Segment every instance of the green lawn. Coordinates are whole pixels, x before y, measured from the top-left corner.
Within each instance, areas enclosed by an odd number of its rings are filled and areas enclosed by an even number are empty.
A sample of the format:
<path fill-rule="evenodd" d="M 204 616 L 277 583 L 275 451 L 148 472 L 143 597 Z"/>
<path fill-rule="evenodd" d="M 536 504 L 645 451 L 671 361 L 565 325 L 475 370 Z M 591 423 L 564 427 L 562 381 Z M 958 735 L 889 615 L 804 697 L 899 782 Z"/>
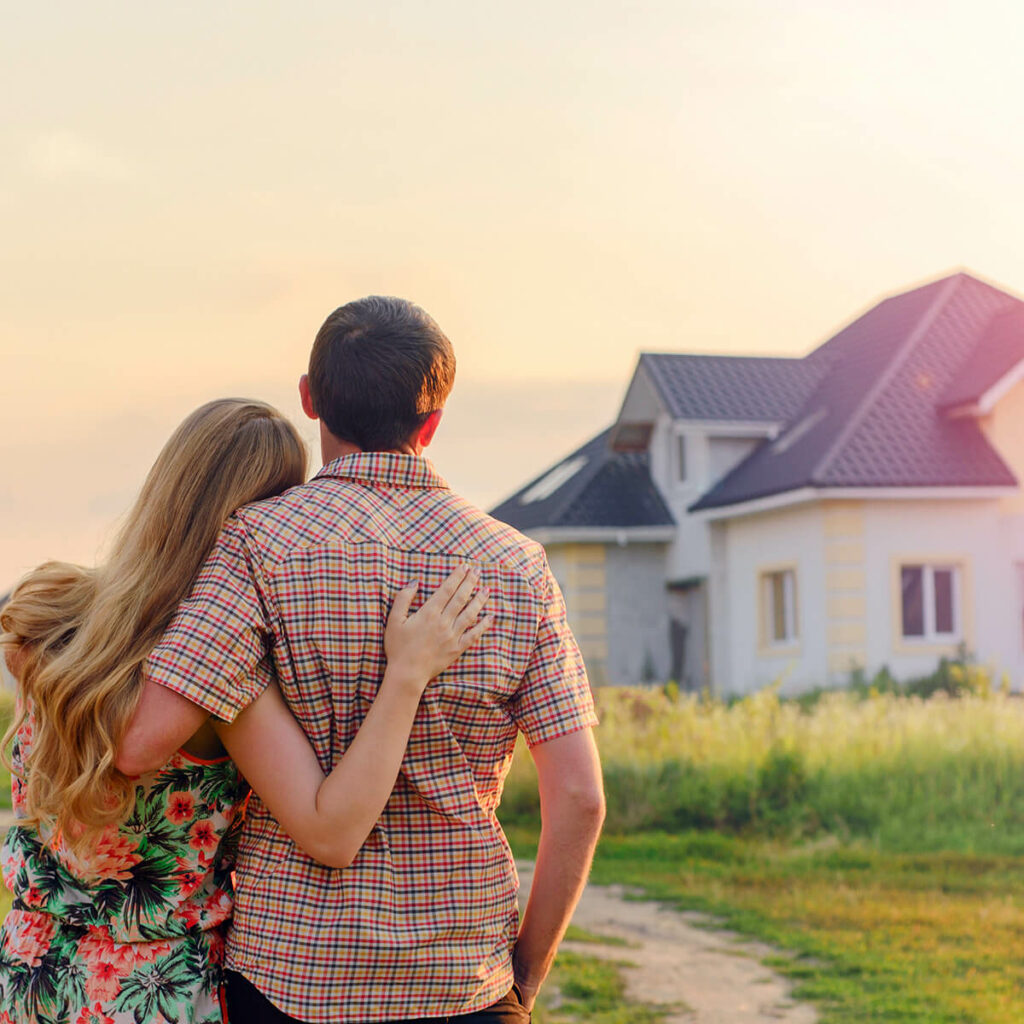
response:
<path fill-rule="evenodd" d="M 784 954 L 772 966 L 796 981 L 795 997 L 817 1004 L 823 1024 L 883 1021 L 920 1024 L 1017 1024 L 1024 1019 L 1024 862 L 1017 858 L 950 853 L 912 854 L 882 852 L 864 845 L 841 845 L 831 840 L 802 846 L 725 837 L 711 833 L 606 836 L 599 846 L 592 881 L 630 885 L 673 906 L 711 912 L 730 928 L 774 943 Z M 517 853 L 531 857 L 535 849 L 529 829 L 511 832 Z"/>

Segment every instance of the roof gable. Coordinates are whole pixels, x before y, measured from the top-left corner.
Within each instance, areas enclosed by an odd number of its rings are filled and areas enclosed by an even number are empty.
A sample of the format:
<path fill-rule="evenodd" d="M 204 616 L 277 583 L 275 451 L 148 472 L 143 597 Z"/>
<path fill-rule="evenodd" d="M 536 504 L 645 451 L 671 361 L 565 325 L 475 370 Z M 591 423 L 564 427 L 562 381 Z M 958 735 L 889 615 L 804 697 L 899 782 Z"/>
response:
<path fill-rule="evenodd" d="M 962 272 L 888 299 L 869 310 L 805 359 L 822 367 L 822 378 L 779 437 L 763 444 L 695 504 L 693 510 L 735 504 L 802 487 L 945 486 L 1002 486 L 1014 484 L 1016 479 L 973 421 L 951 420 L 942 414 L 941 399 L 995 318 L 1024 305 L 1015 298 Z M 800 430 L 813 417 L 813 428 Z"/>
<path fill-rule="evenodd" d="M 963 408 L 971 411 L 986 403 L 987 398 L 1002 389 L 1016 373 L 1024 360 L 1024 304 L 1016 303 L 1013 307 L 993 318 L 975 346 L 940 398 L 940 406 L 951 411 Z"/>

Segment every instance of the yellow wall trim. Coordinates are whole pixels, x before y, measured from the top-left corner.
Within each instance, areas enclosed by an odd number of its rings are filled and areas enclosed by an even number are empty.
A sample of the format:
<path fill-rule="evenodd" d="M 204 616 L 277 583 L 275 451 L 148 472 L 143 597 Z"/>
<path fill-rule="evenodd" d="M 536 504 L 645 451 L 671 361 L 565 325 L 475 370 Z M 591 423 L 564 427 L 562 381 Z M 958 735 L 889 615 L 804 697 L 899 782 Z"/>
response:
<path fill-rule="evenodd" d="M 827 612 L 829 620 L 844 619 L 861 619 L 866 615 L 867 605 L 865 596 L 849 594 L 834 594 L 828 597 Z"/>
<path fill-rule="evenodd" d="M 826 588 L 830 593 L 838 591 L 864 591 L 866 586 L 866 579 L 865 572 L 861 569 L 842 568 L 844 569 L 828 569 L 826 576 Z"/>
<path fill-rule="evenodd" d="M 842 622 L 830 624 L 828 628 L 828 642 L 830 647 L 853 645 L 866 645 L 867 634 L 866 625 L 862 622 Z"/>
<path fill-rule="evenodd" d="M 828 670 L 833 673 L 848 673 L 865 667 L 867 661 L 866 650 L 861 648 L 853 648 L 851 649 L 834 649 L 829 652 L 828 661 Z"/>
<path fill-rule="evenodd" d="M 864 532 L 864 517 L 862 504 L 858 502 L 825 502 L 823 509 L 824 532 L 827 539 L 844 538 L 856 539 L 862 537 Z"/>
<path fill-rule="evenodd" d="M 861 542 L 842 541 L 844 542 L 833 542 L 826 544 L 825 553 L 826 563 L 830 566 L 862 566 L 865 558 L 865 545 Z"/>
<path fill-rule="evenodd" d="M 606 561 L 606 548 L 605 544 L 591 543 L 585 544 L 581 543 L 565 544 L 565 553 L 569 561 L 578 565 L 593 565 L 598 564 L 603 565 Z"/>

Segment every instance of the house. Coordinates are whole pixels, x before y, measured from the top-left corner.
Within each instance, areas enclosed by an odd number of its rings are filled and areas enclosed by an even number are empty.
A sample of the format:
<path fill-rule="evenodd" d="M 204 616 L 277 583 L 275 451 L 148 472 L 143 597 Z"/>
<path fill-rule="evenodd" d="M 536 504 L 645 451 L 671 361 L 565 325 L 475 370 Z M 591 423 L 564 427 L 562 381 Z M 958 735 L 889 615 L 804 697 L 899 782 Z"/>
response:
<path fill-rule="evenodd" d="M 855 668 L 873 673 L 884 665 L 899 679 L 930 672 L 939 658 L 966 650 L 1009 675 L 1018 687 L 1024 674 L 1024 301 L 967 273 L 958 273 L 882 300 L 802 359 L 645 353 L 640 357 L 615 424 L 495 508 L 493 514 L 541 542 L 565 595 L 568 613 L 595 682 L 626 683 L 672 679 L 689 689 L 708 687 L 722 695 L 747 693 L 780 678 L 787 693 L 844 681 Z"/>

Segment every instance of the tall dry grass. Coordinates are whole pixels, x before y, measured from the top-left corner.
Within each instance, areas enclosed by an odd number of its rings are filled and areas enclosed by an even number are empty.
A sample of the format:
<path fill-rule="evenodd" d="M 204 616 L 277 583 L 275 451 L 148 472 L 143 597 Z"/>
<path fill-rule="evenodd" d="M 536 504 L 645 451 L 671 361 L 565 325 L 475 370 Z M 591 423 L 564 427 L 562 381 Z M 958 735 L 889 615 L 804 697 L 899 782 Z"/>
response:
<path fill-rule="evenodd" d="M 601 723 L 596 732 L 605 772 L 609 831 L 709 829 L 806 835 L 824 833 L 867 838 L 893 849 L 952 849 L 1012 853 L 1024 852 L 1024 700 L 1011 695 L 981 668 L 953 665 L 947 670 L 960 685 L 956 697 L 940 691 L 927 698 L 871 689 L 825 693 L 809 705 L 781 699 L 774 687 L 732 703 L 665 690 L 603 688 L 596 692 Z M 537 818 L 535 779 L 529 758 L 521 751 L 512 767 L 501 814 L 504 821 L 522 824 Z"/>

